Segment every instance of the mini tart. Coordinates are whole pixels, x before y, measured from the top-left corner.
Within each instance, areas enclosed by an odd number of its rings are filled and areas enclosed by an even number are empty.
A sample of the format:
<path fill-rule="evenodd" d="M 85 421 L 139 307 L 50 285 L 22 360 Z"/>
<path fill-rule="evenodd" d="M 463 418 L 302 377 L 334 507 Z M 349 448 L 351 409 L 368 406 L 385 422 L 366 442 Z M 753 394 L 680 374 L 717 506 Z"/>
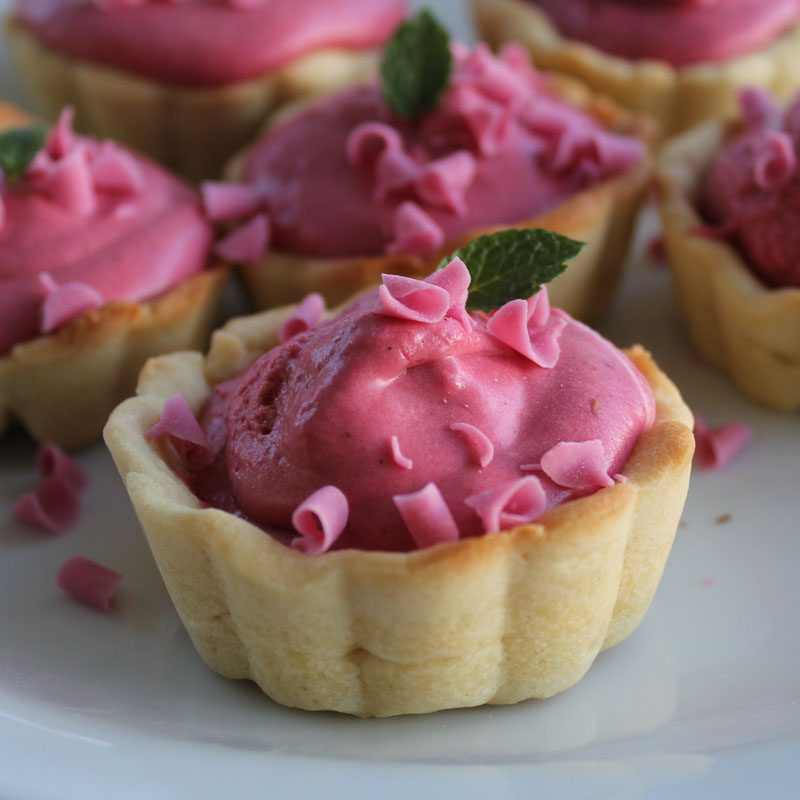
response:
<path fill-rule="evenodd" d="M 736 90 L 746 86 L 758 86 L 768 90 L 778 98 L 788 99 L 800 82 L 800 23 L 768 46 L 755 52 L 727 60 L 677 69 L 664 62 L 654 60 L 637 62 L 605 53 L 592 46 L 562 37 L 545 13 L 520 0 L 472 0 L 482 37 L 495 47 L 508 40 L 521 41 L 530 51 L 536 63 L 544 68 L 576 77 L 597 91 L 606 94 L 624 106 L 650 115 L 657 121 L 662 136 L 666 138 L 689 128 L 704 120 L 728 116 L 736 110 Z"/>
<path fill-rule="evenodd" d="M 735 124 L 709 123 L 675 140 L 663 152 L 659 167 L 660 204 L 666 245 L 682 310 L 695 348 L 707 362 L 728 374 L 743 392 L 760 403 L 779 410 L 790 411 L 800 409 L 800 288 L 770 288 L 753 272 L 737 249 L 728 242 L 699 235 L 696 231 L 705 224 L 697 209 L 697 201 L 706 169 L 735 128 Z"/>
<path fill-rule="evenodd" d="M 80 315 L 54 332 L 18 344 L 0 357 L 0 435 L 16 420 L 38 441 L 50 441 L 69 449 L 81 447 L 99 438 L 110 413 L 117 404 L 133 393 L 141 366 L 152 356 L 179 349 L 201 349 L 205 347 L 215 323 L 218 308 L 229 272 L 228 266 L 218 263 L 163 294 L 147 301 L 137 302 L 114 301 Z M 31 123 L 31 117 L 8 104 L 0 103 L 0 131 Z"/>
<path fill-rule="evenodd" d="M 425 277 L 445 257 L 478 236 L 507 228 L 546 228 L 588 244 L 568 270 L 548 286 L 553 305 L 584 321 L 593 321 L 600 317 L 610 304 L 619 281 L 642 197 L 651 177 L 653 164 L 647 155 L 640 163 L 613 178 L 581 191 L 553 209 L 525 221 L 476 229 L 447 243 L 431 256 L 424 257 L 402 254 L 367 257 L 324 259 L 270 250 L 260 265 L 240 267 L 245 284 L 258 308 L 268 308 L 296 302 L 312 291 L 320 292 L 331 306 L 339 304 L 355 293 L 378 284 L 383 273 L 402 274 L 417 278 Z M 565 100 L 587 111 L 614 132 L 638 137 L 649 143 L 655 138 L 655 130 L 649 119 L 626 112 L 606 99 L 592 94 L 577 82 L 560 76 L 553 76 L 551 87 Z M 287 108 L 266 125 L 263 134 L 302 111 L 306 104 L 297 104 Z M 230 181 L 240 181 L 246 150 L 231 162 L 225 173 Z"/>
<path fill-rule="evenodd" d="M 200 655 L 210 667 L 228 678 L 252 678 L 274 701 L 310 710 L 333 710 L 365 717 L 429 712 L 446 708 L 509 703 L 552 696 L 579 681 L 601 650 L 617 644 L 634 630 L 646 612 L 662 574 L 686 497 L 694 445 L 691 415 L 677 390 L 638 346 L 627 353 L 651 384 L 657 403 L 656 424 L 640 438 L 623 472 L 629 481 L 563 505 L 541 517 L 541 522 L 409 553 L 343 550 L 313 558 L 286 547 L 244 519 L 200 503 L 170 467 L 166 450 L 145 438 L 167 399 L 179 391 L 197 413 L 210 394 L 212 385 L 237 375 L 277 342 L 278 328 L 291 309 L 280 309 L 230 322 L 215 334 L 209 355 L 180 353 L 151 360 L 142 372 L 136 396 L 114 411 L 104 433 L 173 601 Z"/>
<path fill-rule="evenodd" d="M 10 18 L 6 22 L 6 31 L 21 72 L 37 109 L 45 119 L 54 120 L 63 106 L 72 105 L 76 110 L 76 127 L 99 137 L 117 140 L 161 162 L 173 170 L 194 181 L 219 175 L 227 159 L 250 139 L 267 117 L 282 105 L 295 99 L 323 94 L 359 81 L 374 73 L 377 67 L 377 54 L 334 49 L 320 50 L 295 60 L 283 68 L 257 78 L 217 88 L 195 88 L 172 85 L 92 62 L 79 60 L 59 53 L 43 44 L 24 26 Z"/>

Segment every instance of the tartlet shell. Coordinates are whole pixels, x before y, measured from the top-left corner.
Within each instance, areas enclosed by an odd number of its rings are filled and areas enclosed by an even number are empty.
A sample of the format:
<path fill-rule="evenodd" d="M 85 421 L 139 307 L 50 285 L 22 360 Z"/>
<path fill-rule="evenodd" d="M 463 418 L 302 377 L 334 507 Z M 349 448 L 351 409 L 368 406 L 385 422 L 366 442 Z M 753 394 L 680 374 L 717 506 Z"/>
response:
<path fill-rule="evenodd" d="M 659 200 L 665 242 L 682 311 L 694 346 L 706 361 L 726 373 L 743 392 L 760 403 L 778 410 L 791 411 L 800 408 L 800 288 L 770 288 L 756 275 L 736 248 L 726 241 L 703 236 L 697 232 L 704 224 L 697 207 L 699 194 L 707 168 L 736 127 L 737 123 L 711 122 L 676 139 L 662 152 L 658 170 Z"/>
<path fill-rule="evenodd" d="M 537 524 L 406 554 L 345 550 L 311 558 L 283 545 L 247 521 L 201 503 L 170 468 L 168 451 L 147 441 L 145 433 L 158 419 L 165 399 L 180 391 L 196 411 L 204 404 L 212 384 L 234 376 L 277 342 L 277 330 L 287 308 L 233 321 L 215 334 L 209 356 L 182 353 L 150 360 L 141 375 L 137 397 L 125 401 L 112 415 L 104 433 L 171 597 L 200 655 L 211 668 L 229 678 L 250 678 L 278 703 L 313 710 L 333 710 L 361 716 L 385 716 L 549 697 L 571 686 L 587 671 L 600 650 L 618 643 L 633 631 L 646 612 L 661 577 L 685 500 L 694 446 L 690 413 L 677 391 L 641 347 L 628 352 L 653 387 L 658 406 L 656 426 L 642 436 L 624 470 L 629 481 L 554 509 Z"/>
<path fill-rule="evenodd" d="M 501 224 L 474 229 L 448 242 L 434 254 L 424 257 L 398 254 L 342 258 L 318 258 L 271 250 L 260 264 L 240 267 L 249 292 L 258 308 L 269 308 L 297 302 L 312 290 L 321 293 L 330 305 L 340 304 L 355 293 L 379 283 L 383 273 L 408 275 L 419 278 L 427 276 L 443 258 L 480 235 L 508 228 L 546 228 L 588 243 L 580 255 L 571 262 L 570 269 L 548 285 L 553 304 L 582 320 L 591 321 L 598 319 L 610 304 L 619 282 L 641 199 L 650 181 L 653 165 L 648 151 L 643 161 L 618 176 L 577 193 L 558 206 L 532 218 L 512 224 Z M 550 85 L 565 100 L 584 109 L 614 131 L 637 137 L 649 147 L 655 137 L 655 128 L 649 119 L 622 110 L 609 100 L 594 95 L 574 80 L 553 74 Z M 289 105 L 268 122 L 261 136 L 303 110 L 307 103 Z M 232 160 L 225 173 L 230 180 L 240 180 L 247 153 L 246 149 Z"/>
<path fill-rule="evenodd" d="M 53 121 L 64 106 L 75 106 L 77 130 L 125 143 L 194 181 L 218 177 L 227 159 L 251 138 L 266 118 L 287 102 L 328 92 L 362 79 L 376 70 L 377 54 L 372 51 L 321 50 L 295 60 L 283 68 L 257 78 L 217 88 L 197 88 L 177 86 L 62 54 L 41 43 L 32 32 L 12 18 L 6 18 L 6 31 L 26 86 L 41 116 Z"/>
<path fill-rule="evenodd" d="M 656 120 L 663 137 L 669 137 L 706 120 L 728 116 L 736 111 L 736 92 L 744 86 L 760 86 L 780 98 L 788 99 L 800 84 L 800 23 L 769 45 L 755 52 L 713 63 L 676 68 L 662 61 L 633 61 L 605 53 L 592 46 L 566 38 L 559 33 L 544 12 L 521 0 L 471 0 L 482 37 L 494 46 L 510 41 L 519 41 L 528 48 L 537 64 L 544 68 L 574 76 L 628 108 L 648 114 Z"/>

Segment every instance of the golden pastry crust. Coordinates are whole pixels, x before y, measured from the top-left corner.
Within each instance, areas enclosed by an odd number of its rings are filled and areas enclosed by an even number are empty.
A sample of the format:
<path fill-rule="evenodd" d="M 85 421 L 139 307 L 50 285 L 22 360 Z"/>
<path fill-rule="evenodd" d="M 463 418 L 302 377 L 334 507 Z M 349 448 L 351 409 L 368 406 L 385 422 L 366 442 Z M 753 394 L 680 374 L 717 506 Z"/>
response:
<path fill-rule="evenodd" d="M 760 86 L 779 98 L 788 99 L 800 83 L 800 23 L 759 51 L 723 61 L 677 69 L 666 63 L 658 61 L 632 61 L 602 52 L 595 47 L 562 37 L 545 14 L 522 0 L 472 0 L 482 37 L 494 46 L 510 41 L 519 41 L 529 49 L 536 64 L 546 69 L 574 76 L 628 108 L 648 114 L 658 121 L 662 136 L 667 137 L 687 129 L 702 121 L 731 115 L 736 110 L 735 93 L 744 86 Z"/>
<path fill-rule="evenodd" d="M 76 126 L 78 130 L 122 142 L 163 163 L 175 171 L 195 181 L 217 177 L 227 159 L 250 139 L 267 117 L 286 102 L 331 91 L 362 79 L 375 71 L 378 62 L 376 53 L 338 50 L 322 50 L 295 60 L 284 68 L 259 78 L 219 88 L 198 89 L 175 86 L 60 54 L 40 42 L 27 28 L 10 18 L 6 22 L 6 31 L 24 80 L 40 114 L 46 119 L 53 120 L 64 106 L 71 105 L 76 108 Z"/>
<path fill-rule="evenodd" d="M 616 644 L 632 632 L 646 612 L 662 574 L 686 497 L 694 445 L 691 414 L 675 388 L 640 347 L 628 352 L 653 387 L 658 406 L 656 425 L 641 437 L 624 470 L 629 481 L 552 510 L 536 524 L 406 554 L 345 550 L 311 558 L 283 545 L 247 521 L 201 503 L 170 468 L 166 451 L 146 440 L 145 433 L 158 419 L 165 399 L 180 391 L 197 412 L 210 394 L 212 384 L 237 375 L 277 340 L 277 329 L 291 309 L 280 309 L 233 321 L 215 334 L 209 356 L 176 354 L 151 360 L 141 374 L 137 397 L 124 402 L 112 415 L 104 433 L 173 601 L 200 655 L 211 668 L 230 678 L 250 678 L 278 703 L 313 710 L 334 710 L 360 716 L 385 716 L 549 697 L 579 681 L 601 649 Z"/>
<path fill-rule="evenodd" d="M 52 334 L 21 343 L 0 358 L 0 434 L 15 419 L 23 425 L 35 440 L 54 442 L 68 449 L 78 448 L 99 438 L 110 413 L 119 402 L 133 393 L 141 366 L 152 356 L 180 349 L 203 349 L 215 324 L 217 310 L 228 272 L 227 267 L 218 267 L 201 273 L 161 296 L 145 302 L 110 302 L 98 309 L 84 313 Z"/>
<path fill-rule="evenodd" d="M 769 288 L 751 270 L 738 250 L 729 243 L 697 234 L 696 229 L 704 224 L 696 207 L 706 169 L 735 128 L 735 124 L 709 123 L 674 140 L 663 152 L 658 171 L 659 199 L 666 245 L 681 306 L 694 346 L 706 361 L 728 374 L 743 392 L 760 403 L 779 410 L 790 411 L 800 408 L 800 288 Z"/>
<path fill-rule="evenodd" d="M 478 236 L 505 228 L 544 227 L 585 242 L 587 246 L 564 274 L 548 285 L 553 304 L 582 320 L 595 321 L 608 307 L 620 278 L 640 202 L 652 174 L 652 164 L 649 154 L 641 163 L 612 179 L 578 193 L 553 209 L 513 225 L 498 225 L 475 229 L 447 243 L 433 255 L 426 257 L 402 255 L 323 259 L 271 250 L 260 265 L 241 267 L 244 280 L 258 308 L 268 308 L 296 302 L 312 291 L 320 292 L 330 305 L 341 303 L 354 293 L 379 283 L 382 273 L 401 274 L 419 278 L 428 275 L 441 259 Z M 553 75 L 552 86 L 565 100 L 586 110 L 613 131 L 638 137 L 650 145 L 655 135 L 651 120 L 622 111 L 606 99 L 594 95 L 573 80 Z M 304 103 L 289 106 L 268 123 L 263 134 L 305 108 Z M 232 160 L 226 172 L 228 179 L 240 180 L 243 161 L 247 156 L 247 150 Z"/>

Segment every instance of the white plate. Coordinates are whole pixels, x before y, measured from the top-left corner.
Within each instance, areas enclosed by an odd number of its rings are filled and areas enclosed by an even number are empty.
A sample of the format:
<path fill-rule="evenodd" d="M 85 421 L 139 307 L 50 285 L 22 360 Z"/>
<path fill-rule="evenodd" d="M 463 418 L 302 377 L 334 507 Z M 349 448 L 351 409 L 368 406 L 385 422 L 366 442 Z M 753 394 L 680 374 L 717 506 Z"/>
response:
<path fill-rule="evenodd" d="M 689 402 L 712 421 L 744 420 L 756 429 L 753 444 L 725 473 L 697 473 L 670 563 L 650 614 L 634 637 L 602 656 L 579 686 L 550 701 L 440 713 L 424 717 L 369 721 L 286 710 L 265 699 L 251 684 L 228 682 L 208 671 L 196 656 L 170 604 L 109 456 L 99 444 L 79 456 L 93 475 L 79 528 L 56 538 L 26 530 L 9 519 L 10 503 L 33 483 L 33 446 L 19 434 L 3 440 L 0 470 L 0 800 L 200 799 L 239 796 L 362 798 L 545 798 L 790 797 L 800 788 L 795 762 L 800 754 L 800 602 L 798 514 L 799 418 L 761 411 L 736 395 L 726 381 L 697 364 L 681 333 L 666 271 L 637 260 L 605 332 L 620 345 L 642 340 L 683 389 Z M 53 576 L 64 558 L 84 554 L 125 573 L 118 613 L 105 616 L 72 602 L 56 589 Z M 0 44 L 0 95 L 13 92 Z M 732 516 L 725 525 L 714 521 L 724 513 Z"/>

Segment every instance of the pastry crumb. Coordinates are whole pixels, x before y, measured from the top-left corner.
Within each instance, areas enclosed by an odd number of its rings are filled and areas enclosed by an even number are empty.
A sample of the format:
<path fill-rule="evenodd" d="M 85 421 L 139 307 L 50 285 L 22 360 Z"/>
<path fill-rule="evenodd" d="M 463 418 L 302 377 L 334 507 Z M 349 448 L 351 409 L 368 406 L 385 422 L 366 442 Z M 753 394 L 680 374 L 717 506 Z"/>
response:
<path fill-rule="evenodd" d="M 715 523 L 719 525 L 726 524 L 732 520 L 732 515 L 729 513 L 723 513 L 715 518 Z"/>
<path fill-rule="evenodd" d="M 685 519 L 681 519 L 678 524 L 678 528 L 680 529 L 684 529 L 688 527 L 688 523 Z"/>
<path fill-rule="evenodd" d="M 591 407 L 592 411 L 595 415 L 599 415 L 602 404 L 599 398 L 594 398 L 591 403 Z"/>

